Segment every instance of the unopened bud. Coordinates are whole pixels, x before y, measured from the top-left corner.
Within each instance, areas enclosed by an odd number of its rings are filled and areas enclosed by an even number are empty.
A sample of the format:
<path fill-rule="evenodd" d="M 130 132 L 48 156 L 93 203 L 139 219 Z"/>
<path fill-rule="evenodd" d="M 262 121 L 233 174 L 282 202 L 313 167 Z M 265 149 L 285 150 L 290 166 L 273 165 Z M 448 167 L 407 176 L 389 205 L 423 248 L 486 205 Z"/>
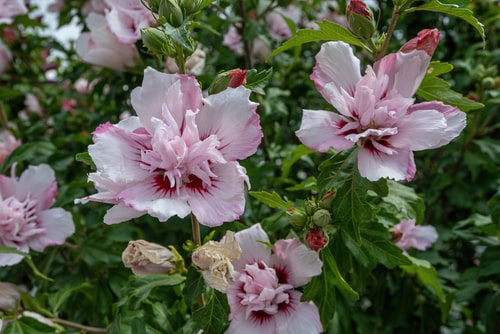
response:
<path fill-rule="evenodd" d="M 495 88 L 496 84 L 495 78 L 490 77 L 486 77 L 481 80 L 481 86 L 486 89 L 491 89 Z"/>
<path fill-rule="evenodd" d="M 182 9 L 186 14 L 186 15 L 190 15 L 194 14 L 198 12 L 207 6 L 211 3 L 215 1 L 213 0 L 179 0 L 179 4 Z"/>
<path fill-rule="evenodd" d="M 286 211 L 286 214 L 291 225 L 295 227 L 301 228 L 304 227 L 307 222 L 308 218 L 306 214 L 302 211 L 295 208 L 291 208 Z"/>
<path fill-rule="evenodd" d="M 328 236 L 324 233 L 322 229 L 313 229 L 309 231 L 308 232 L 305 237 L 305 242 L 308 247 L 313 250 L 317 252 L 318 252 L 322 249 L 327 245 L 329 241 Z"/>
<path fill-rule="evenodd" d="M 175 263 L 179 260 L 177 255 L 163 246 L 143 240 L 137 240 L 129 242 L 127 247 L 122 254 L 122 260 L 126 268 L 130 268 L 136 276 L 144 276 L 152 274 L 171 274 L 176 272 L 177 267 Z"/>
<path fill-rule="evenodd" d="M 147 27 L 141 29 L 141 35 L 143 43 L 151 54 L 160 57 L 167 55 L 174 58 L 176 52 L 167 36 L 166 36 L 164 32 L 156 28 Z"/>
<path fill-rule="evenodd" d="M 246 70 L 235 69 L 220 73 L 212 82 L 208 89 L 208 94 L 215 94 L 224 90 L 229 87 L 235 88 L 246 83 Z"/>
<path fill-rule="evenodd" d="M 319 227 L 324 227 L 328 225 L 332 222 L 331 216 L 329 211 L 324 209 L 318 209 L 313 215 L 312 220 L 315 225 Z"/>
<path fill-rule="evenodd" d="M 304 204 L 306 214 L 311 217 L 318 208 L 316 204 L 313 200 L 307 200 Z"/>
<path fill-rule="evenodd" d="M 319 207 L 323 209 L 330 210 L 332 207 L 334 199 L 336 194 L 335 191 L 331 190 L 333 191 L 328 191 L 325 195 L 324 194 L 319 202 Z"/>
<path fill-rule="evenodd" d="M 222 292 L 225 292 L 227 288 L 233 281 L 234 269 L 231 261 L 240 259 L 242 251 L 237 241 L 233 232 L 227 231 L 223 242 L 209 241 L 194 251 L 192 255 L 193 264 L 197 266 L 200 269 L 205 280 L 209 286 Z"/>
<path fill-rule="evenodd" d="M 363 1 L 359 0 L 351 0 L 347 8 L 347 18 L 349 25 L 350 29 L 358 36 L 366 40 L 370 39 L 374 35 L 375 31 L 375 24 L 372 11 Z"/>
<path fill-rule="evenodd" d="M 175 27 L 181 26 L 184 20 L 184 16 L 182 11 L 179 5 L 176 0 L 161 0 L 158 9 L 158 15 L 165 18 L 166 22 Z"/>
<path fill-rule="evenodd" d="M 437 28 L 432 29 L 425 29 L 419 32 L 416 37 L 412 39 L 406 43 L 401 47 L 400 51 L 404 53 L 408 53 L 414 50 L 422 50 L 426 52 L 430 56 L 432 56 L 439 42 L 440 34 Z"/>

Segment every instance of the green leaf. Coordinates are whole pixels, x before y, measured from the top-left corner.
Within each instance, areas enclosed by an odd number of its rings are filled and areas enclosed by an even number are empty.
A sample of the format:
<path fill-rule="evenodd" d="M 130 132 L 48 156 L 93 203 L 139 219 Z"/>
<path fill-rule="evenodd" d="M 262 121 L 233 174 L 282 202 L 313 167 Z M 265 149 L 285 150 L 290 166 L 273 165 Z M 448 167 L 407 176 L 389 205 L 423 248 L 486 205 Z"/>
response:
<path fill-rule="evenodd" d="M 76 162 L 77 161 L 78 161 L 90 166 L 95 169 L 96 168 L 94 163 L 89 153 L 87 152 L 83 152 L 75 155 Z"/>
<path fill-rule="evenodd" d="M 458 4 L 448 3 L 445 4 L 437 0 L 432 0 L 417 7 L 410 8 L 404 12 L 409 13 L 416 11 L 429 11 L 442 13 L 457 17 L 465 21 L 474 27 L 480 35 L 483 41 L 484 46 L 485 44 L 485 33 L 483 24 L 479 22 L 477 18 L 473 14 L 471 10 L 467 8 L 461 8 Z"/>
<path fill-rule="evenodd" d="M 299 29 L 296 34 L 286 41 L 279 47 L 273 51 L 271 55 L 265 60 L 267 61 L 284 51 L 294 47 L 301 46 L 302 44 L 319 41 L 342 41 L 353 45 L 362 47 L 367 50 L 370 49 L 365 45 L 352 33 L 341 25 L 325 20 L 317 23 L 319 30 L 311 29 Z"/>
<path fill-rule="evenodd" d="M 405 185 L 399 183 L 392 180 L 388 180 L 387 183 L 389 191 L 387 196 L 383 197 L 382 200 L 394 218 L 398 220 L 401 220 L 409 218 L 416 218 L 417 225 L 423 222 L 425 210 L 425 202 L 421 197 L 417 195 L 414 189 Z"/>
<path fill-rule="evenodd" d="M 263 191 L 258 192 L 252 191 L 250 191 L 249 194 L 263 203 L 267 205 L 272 208 L 277 208 L 288 209 L 292 207 L 293 203 L 287 200 L 284 200 L 278 193 L 274 192 L 270 193 Z"/>
<path fill-rule="evenodd" d="M 416 258 L 409 256 L 407 256 L 412 263 L 409 265 L 404 265 L 400 266 L 402 270 L 412 275 L 416 275 L 420 282 L 424 285 L 432 289 L 438 298 L 442 303 L 446 303 L 446 298 L 438 279 L 437 273 L 435 269 L 428 261 Z"/>
<path fill-rule="evenodd" d="M 488 202 L 488 209 L 491 215 L 491 218 L 494 224 L 498 227 L 496 228 L 500 230 L 500 192 L 494 195 Z"/>
<path fill-rule="evenodd" d="M 3 86 L 1 87 L 0 88 L 0 101 L 5 101 L 5 102 L 11 99 L 15 98 L 19 96 L 23 96 L 25 94 L 24 93 L 18 90 L 13 89 Z"/>
<path fill-rule="evenodd" d="M 55 328 L 42 323 L 31 317 L 24 317 L 19 318 L 15 319 L 8 323 L 6 327 L 2 333 L 5 334 L 43 334 L 48 333 L 53 334 L 57 332 Z"/>
<path fill-rule="evenodd" d="M 26 143 L 16 148 L 5 160 L 0 170 L 0 174 L 4 174 L 9 166 L 14 162 L 29 161 L 31 165 L 35 165 L 41 163 L 46 162 L 48 157 L 56 151 L 56 147 L 52 143 L 44 141 L 38 142 L 32 142 Z"/>
<path fill-rule="evenodd" d="M 273 69 L 271 68 L 263 71 L 258 71 L 255 69 L 248 70 L 246 74 L 246 82 L 245 87 L 251 90 L 256 93 L 263 95 L 265 94 L 264 89 L 268 82 L 272 74 Z"/>
<path fill-rule="evenodd" d="M 188 272 L 184 288 L 183 289 L 183 294 L 187 305 L 190 306 L 194 305 L 198 302 L 198 298 L 205 292 L 206 288 L 205 281 L 200 272 L 193 266 L 189 266 Z"/>
<path fill-rule="evenodd" d="M 4 253 L 10 254 L 8 253 L 14 254 L 21 255 L 24 257 L 28 257 L 30 256 L 29 253 L 25 253 L 20 251 L 13 247 L 4 246 L 0 246 L 0 253 Z"/>
<path fill-rule="evenodd" d="M 185 277 L 179 274 L 170 275 L 160 274 L 155 274 L 142 277 L 135 276 L 131 276 L 131 285 L 129 291 L 129 300 L 132 304 L 132 308 L 135 309 L 139 308 L 140 303 L 147 299 L 149 295 L 154 288 L 168 286 L 173 286 L 181 284 L 185 281 Z"/>
<path fill-rule="evenodd" d="M 306 301 L 313 300 L 319 310 L 321 321 L 325 329 L 327 324 L 333 317 L 336 307 L 336 301 L 335 288 L 341 292 L 347 300 L 354 301 L 359 300 L 359 295 L 345 280 L 338 269 L 336 261 L 329 248 L 325 248 L 320 252 L 320 256 L 323 263 L 322 273 L 312 279 L 312 280 L 309 284 L 305 286 L 302 300 Z"/>
<path fill-rule="evenodd" d="M 94 288 L 89 282 L 85 282 L 75 286 L 67 286 L 59 290 L 55 293 L 49 296 L 49 301 L 52 308 L 52 312 L 57 314 L 68 298 L 75 292 L 81 290 Z"/>
<path fill-rule="evenodd" d="M 302 145 L 297 145 L 291 152 L 287 153 L 287 154 L 283 160 L 281 169 L 282 175 L 283 178 L 289 177 L 288 176 L 292 166 L 301 158 L 306 155 L 308 155 L 316 152 L 306 146 L 301 144 Z"/>
<path fill-rule="evenodd" d="M 223 333 L 225 328 L 228 326 L 228 321 L 229 307 L 227 301 L 226 295 L 212 289 L 209 298 L 204 307 L 200 308 L 193 313 L 193 319 L 195 322 L 197 329 L 203 329 L 205 333 Z"/>

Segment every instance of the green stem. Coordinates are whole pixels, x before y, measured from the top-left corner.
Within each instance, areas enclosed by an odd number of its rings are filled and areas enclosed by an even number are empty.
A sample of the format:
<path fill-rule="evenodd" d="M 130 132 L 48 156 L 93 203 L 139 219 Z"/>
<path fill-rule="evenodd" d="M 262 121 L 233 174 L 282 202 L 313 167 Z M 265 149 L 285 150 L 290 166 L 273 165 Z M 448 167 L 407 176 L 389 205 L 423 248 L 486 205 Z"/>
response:
<path fill-rule="evenodd" d="M 101 328 L 82 325 L 74 322 L 58 318 L 54 318 L 49 320 L 53 321 L 51 322 L 57 323 L 64 326 L 73 328 L 78 329 L 85 333 L 107 333 L 108 330 L 105 328 Z"/>
<path fill-rule="evenodd" d="M 186 74 L 186 69 L 185 65 L 186 59 L 185 60 L 184 50 L 182 46 L 182 45 L 177 44 L 176 47 L 177 49 L 177 53 L 176 62 L 179 69 L 179 73 L 184 74 Z"/>
<path fill-rule="evenodd" d="M 245 65 L 245 69 L 252 69 L 253 67 L 253 62 L 252 53 L 253 55 L 252 46 L 252 42 L 248 40 L 244 39 L 244 47 Z M 242 37 L 243 38 L 247 18 L 246 15 L 245 2 L 244 0 L 240 0 L 238 8 L 239 8 L 240 15 L 242 19 L 241 24 L 239 27 L 237 25 L 238 32 Z"/>
<path fill-rule="evenodd" d="M 8 130 L 8 119 L 5 111 L 2 105 L 0 103 L 0 121 L 1 125 L 4 130 Z"/>
<path fill-rule="evenodd" d="M 201 236 L 200 231 L 199 222 L 196 217 L 192 212 L 191 214 L 191 221 L 193 237 L 193 240 L 196 246 L 200 246 L 201 244 Z M 198 295 L 198 303 L 200 308 L 204 307 L 206 305 L 205 302 L 203 294 Z"/>
<path fill-rule="evenodd" d="M 397 8 L 395 8 L 392 14 L 391 21 L 388 29 L 382 46 L 380 50 L 379 49 L 375 55 L 375 61 L 376 61 L 383 57 L 385 54 L 389 45 L 390 39 L 391 39 L 400 15 L 400 10 Z"/>

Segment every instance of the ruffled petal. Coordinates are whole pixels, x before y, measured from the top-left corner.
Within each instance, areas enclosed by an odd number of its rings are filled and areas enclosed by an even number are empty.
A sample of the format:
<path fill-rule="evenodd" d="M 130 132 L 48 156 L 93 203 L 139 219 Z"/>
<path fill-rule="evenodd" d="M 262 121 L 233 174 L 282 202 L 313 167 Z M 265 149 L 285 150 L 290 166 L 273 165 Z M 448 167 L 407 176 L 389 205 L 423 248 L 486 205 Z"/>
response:
<path fill-rule="evenodd" d="M 211 95 L 204 100 L 204 105 L 196 117 L 201 139 L 205 138 L 213 134 L 217 135 L 217 138 L 220 142 L 219 150 L 222 152 L 226 160 L 232 160 L 243 159 L 255 153 L 261 141 L 263 134 L 261 128 L 259 115 L 255 112 L 258 104 L 250 101 L 249 98 L 251 91 L 243 86 L 235 88 L 229 88 L 217 94 Z"/>
<path fill-rule="evenodd" d="M 246 264 L 252 264 L 258 261 L 262 261 L 268 264 L 271 257 L 271 249 L 266 245 L 261 242 L 269 243 L 269 238 L 259 223 L 257 223 L 246 229 L 235 233 L 235 237 L 239 244 L 242 251 L 240 259 L 233 262 L 234 269 L 241 272 L 245 268 Z"/>
<path fill-rule="evenodd" d="M 29 240 L 29 247 L 37 251 L 43 251 L 47 246 L 63 244 L 67 238 L 73 234 L 75 230 L 71 214 L 67 211 L 60 208 L 52 208 L 38 213 L 37 217 L 44 229 L 45 230 L 43 234 L 38 234 L 33 238 Z"/>
<path fill-rule="evenodd" d="M 215 164 L 211 165 L 211 169 L 217 177 L 211 179 L 211 184 L 206 189 L 194 188 L 190 188 L 188 184 L 184 189 L 193 213 L 201 224 L 208 226 L 218 226 L 226 222 L 236 221 L 243 214 L 245 203 L 244 188 L 244 184 L 247 179 L 244 169 L 236 162 L 229 162 L 225 164 Z"/>
<path fill-rule="evenodd" d="M 391 155 L 386 154 L 376 150 L 372 150 L 364 148 L 360 148 L 358 154 L 358 168 L 361 175 L 371 181 L 376 181 L 382 178 L 388 178 L 396 180 L 406 180 L 408 176 L 407 175 L 408 167 L 411 163 L 411 159 L 413 159 L 413 152 L 409 149 L 399 149 Z"/>
<path fill-rule="evenodd" d="M 57 186 L 54 172 L 51 167 L 45 164 L 37 166 L 29 166 L 29 168 L 22 173 L 17 184 L 15 197 L 21 200 L 26 200 L 29 194 L 31 199 L 34 199 L 38 201 L 37 205 L 37 209 L 41 210 L 49 208 L 54 202 L 57 191 Z"/>
<path fill-rule="evenodd" d="M 104 217 L 104 223 L 109 225 L 124 222 L 141 216 L 146 213 L 143 210 L 142 212 L 126 206 L 122 203 L 119 203 L 108 209 Z"/>
<path fill-rule="evenodd" d="M 261 334 L 268 333 L 275 333 L 276 325 L 274 319 L 272 318 L 267 321 L 260 323 L 256 323 L 256 322 L 246 318 L 244 316 L 240 316 L 240 317 L 233 319 L 230 324 L 229 328 L 225 332 L 225 334 L 250 334 L 263 333 Z"/>
<path fill-rule="evenodd" d="M 332 148 L 339 150 L 345 150 L 354 146 L 354 142 L 345 138 L 346 134 L 351 130 L 357 127 L 357 124 L 342 116 L 332 112 L 321 110 L 304 110 L 300 129 L 296 131 L 296 135 L 303 144 L 319 152 L 325 152 Z"/>
<path fill-rule="evenodd" d="M 172 115 L 179 127 L 183 124 L 183 120 L 186 110 L 190 110 L 195 111 L 201 107 L 202 94 L 196 79 L 190 76 L 177 74 L 168 74 L 157 71 L 151 67 L 147 67 L 144 72 L 144 77 L 142 86 L 134 89 L 131 93 L 131 102 L 134 109 L 146 128 L 151 134 L 154 130 L 154 126 L 151 122 L 152 118 L 163 119 L 164 103 L 168 106 L 168 110 Z"/>
<path fill-rule="evenodd" d="M 301 302 L 296 304 L 294 311 L 288 315 L 285 313 L 279 313 L 276 320 L 277 326 L 275 333 L 278 334 L 317 334 L 322 333 L 323 329 L 320 319 L 317 306 L 311 302 Z M 298 295 L 298 300 L 300 300 L 300 293 L 294 291 L 293 293 Z"/>
<path fill-rule="evenodd" d="M 281 268 L 288 276 L 288 281 L 285 283 L 298 287 L 306 284 L 315 276 L 319 275 L 322 270 L 322 263 L 317 252 L 309 249 L 297 239 L 288 239 L 284 240 L 278 240 L 274 245 L 271 265 L 275 268 Z"/>
<path fill-rule="evenodd" d="M 354 56 L 352 48 L 347 43 L 334 41 L 325 43 L 322 46 L 316 57 L 316 64 L 310 77 L 315 83 L 318 90 L 327 101 L 333 104 L 334 99 L 339 96 L 342 88 L 353 97 L 356 83 L 361 79 L 360 70 L 360 60 Z M 326 88 L 327 84 L 332 84 Z"/>

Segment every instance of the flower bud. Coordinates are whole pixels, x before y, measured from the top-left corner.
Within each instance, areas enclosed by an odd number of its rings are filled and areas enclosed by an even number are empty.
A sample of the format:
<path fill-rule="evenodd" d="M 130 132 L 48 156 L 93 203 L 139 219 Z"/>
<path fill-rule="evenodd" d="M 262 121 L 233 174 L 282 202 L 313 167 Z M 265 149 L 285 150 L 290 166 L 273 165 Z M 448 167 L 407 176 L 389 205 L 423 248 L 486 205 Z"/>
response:
<path fill-rule="evenodd" d="M 325 195 L 324 194 L 319 202 L 319 207 L 323 209 L 330 210 L 332 207 L 334 199 L 336 194 L 334 190 L 330 191 L 328 191 Z"/>
<path fill-rule="evenodd" d="M 495 88 L 496 84 L 496 82 L 495 78 L 491 77 L 486 77 L 481 80 L 481 86 L 486 89 L 491 89 Z"/>
<path fill-rule="evenodd" d="M 307 200 L 304 204 L 306 214 L 309 216 L 312 216 L 317 209 L 318 209 L 316 203 L 312 200 Z"/>
<path fill-rule="evenodd" d="M 440 34 L 437 28 L 432 29 L 425 29 L 419 32 L 416 37 L 412 39 L 406 43 L 401 47 L 400 51 L 404 53 L 408 53 L 414 50 L 422 50 L 426 52 L 430 56 L 432 56 L 439 42 Z"/>
<path fill-rule="evenodd" d="M 371 38 L 375 32 L 375 25 L 372 11 L 363 1 L 359 0 L 351 0 L 347 8 L 347 17 L 349 24 L 350 29 L 357 35 L 362 38 L 366 40 Z"/>
<path fill-rule="evenodd" d="M 304 227 L 307 222 L 308 218 L 306 214 L 302 211 L 295 208 L 291 208 L 286 211 L 287 218 L 288 216 L 289 221 L 292 226 L 300 228 Z"/>
<path fill-rule="evenodd" d="M 318 209 L 313 215 L 312 220 L 315 225 L 319 227 L 324 227 L 328 225 L 332 222 L 331 216 L 329 211 L 324 209 Z"/>
<path fill-rule="evenodd" d="M 173 57 L 175 57 L 176 52 L 170 41 L 163 31 L 156 28 L 147 27 L 145 28 L 141 28 L 141 35 L 143 43 L 151 54 L 160 57 L 167 55 Z"/>
<path fill-rule="evenodd" d="M 195 14 L 211 3 L 215 1 L 213 0 L 179 0 L 179 5 L 186 14 L 187 15 Z"/>
<path fill-rule="evenodd" d="M 193 264 L 197 266 L 202 272 L 203 277 L 209 286 L 224 293 L 233 280 L 234 270 L 231 260 L 237 260 L 240 258 L 242 251 L 237 241 L 233 232 L 227 231 L 225 236 L 223 242 L 209 241 L 194 251 L 192 255 Z"/>
<path fill-rule="evenodd" d="M 235 69 L 220 73 L 212 82 L 208 89 L 208 94 L 215 94 L 224 90 L 228 87 L 232 87 L 233 88 L 237 87 L 246 83 L 246 70 Z"/>
<path fill-rule="evenodd" d="M 16 307 L 17 303 L 21 298 L 21 294 L 20 293 L 21 289 L 17 286 L 11 283 L 5 282 L 0 282 L 0 310 L 7 311 L 12 310 Z"/>
<path fill-rule="evenodd" d="M 142 240 L 129 241 L 127 247 L 122 254 L 122 260 L 126 268 L 130 268 L 136 276 L 144 276 L 152 274 L 173 274 L 179 266 L 175 264 L 179 262 L 181 256 L 175 254 L 166 248 L 160 245 Z"/>
<path fill-rule="evenodd" d="M 183 13 L 176 0 L 161 0 L 158 7 L 158 13 L 160 17 L 164 17 L 169 24 L 175 27 L 181 26 L 184 20 Z"/>
<path fill-rule="evenodd" d="M 317 252 L 318 252 L 322 249 L 327 245 L 329 240 L 327 235 L 324 233 L 322 229 L 311 229 L 313 230 L 309 230 L 305 237 L 305 242 L 308 247 L 313 250 Z"/>

